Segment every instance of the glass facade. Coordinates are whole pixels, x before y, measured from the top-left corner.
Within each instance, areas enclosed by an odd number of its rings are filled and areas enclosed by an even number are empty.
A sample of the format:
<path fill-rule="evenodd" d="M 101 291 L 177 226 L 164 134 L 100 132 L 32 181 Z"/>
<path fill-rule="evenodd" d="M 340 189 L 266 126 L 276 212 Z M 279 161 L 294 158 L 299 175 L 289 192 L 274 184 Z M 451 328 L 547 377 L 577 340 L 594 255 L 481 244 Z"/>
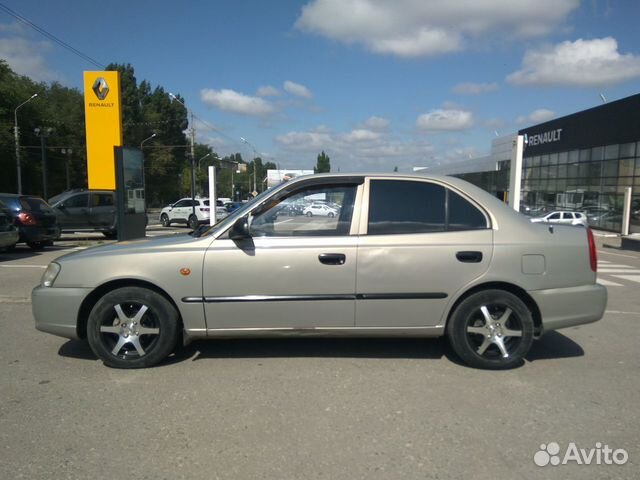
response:
<path fill-rule="evenodd" d="M 622 225 L 622 219 L 625 188 L 632 187 L 640 193 L 640 141 L 631 143 L 604 145 L 591 148 L 572 150 L 532 156 L 525 156 L 523 160 L 522 183 L 522 200 L 530 209 L 530 213 L 534 215 L 557 209 L 574 210 L 586 213 L 589 225 L 597 228 L 620 232 Z M 631 232 L 640 232 L 640 195 L 632 195 L 630 227 Z"/>

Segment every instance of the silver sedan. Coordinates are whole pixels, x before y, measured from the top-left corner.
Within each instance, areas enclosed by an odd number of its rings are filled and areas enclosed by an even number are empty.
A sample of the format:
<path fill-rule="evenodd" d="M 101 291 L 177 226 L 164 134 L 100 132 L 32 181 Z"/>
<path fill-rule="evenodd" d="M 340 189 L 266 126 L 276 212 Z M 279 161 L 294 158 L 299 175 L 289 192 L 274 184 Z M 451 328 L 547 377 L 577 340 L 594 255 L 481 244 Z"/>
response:
<path fill-rule="evenodd" d="M 431 176 L 328 174 L 297 178 L 261 195 L 215 226 L 197 234 L 123 242 L 68 254 L 50 264 L 32 295 L 36 329 L 69 338 L 87 339 L 94 353 L 108 366 L 123 368 L 148 367 L 162 361 L 181 343 L 197 338 L 211 338 L 286 335 L 448 337 L 454 352 L 471 367 L 494 369 L 520 365 L 535 339 L 550 330 L 598 321 L 606 310 L 607 290 L 596 282 L 596 250 L 591 230 L 569 226 L 534 224 L 484 191 L 456 178 Z M 289 205 L 316 202 L 341 205 L 336 216 L 278 216 Z"/>

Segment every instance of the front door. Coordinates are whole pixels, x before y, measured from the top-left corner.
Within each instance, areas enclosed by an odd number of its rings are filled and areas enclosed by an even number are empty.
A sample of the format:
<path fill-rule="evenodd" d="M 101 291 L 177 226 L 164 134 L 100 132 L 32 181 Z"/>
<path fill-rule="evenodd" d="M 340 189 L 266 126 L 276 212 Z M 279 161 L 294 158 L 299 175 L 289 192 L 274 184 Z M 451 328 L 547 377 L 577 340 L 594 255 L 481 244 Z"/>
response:
<path fill-rule="evenodd" d="M 441 325 L 444 311 L 454 293 L 487 271 L 493 251 L 493 236 L 488 217 L 469 200 L 445 186 L 429 181 L 388 179 L 371 179 L 368 190 L 368 216 L 366 220 L 366 234 L 361 235 L 358 249 L 357 282 L 356 327 L 431 327 Z"/>
<path fill-rule="evenodd" d="M 252 212 L 250 219 L 251 238 L 234 242 L 226 234 L 214 241 L 204 256 L 203 292 L 208 329 L 300 329 L 326 327 L 353 327 L 354 319 L 357 236 L 351 234 L 354 207 L 358 184 L 353 182 L 336 184 L 298 183 L 289 191 L 280 192 L 277 198 L 269 198 Z M 282 213 L 298 202 L 309 204 L 315 200 L 331 201 L 340 205 L 339 213 L 333 218 L 313 216 L 287 216 Z"/>
<path fill-rule="evenodd" d="M 89 219 L 89 212 L 88 208 L 89 200 L 89 192 L 83 192 L 69 197 L 55 207 L 59 225 L 62 230 L 69 229 L 82 229 L 88 227 Z"/>

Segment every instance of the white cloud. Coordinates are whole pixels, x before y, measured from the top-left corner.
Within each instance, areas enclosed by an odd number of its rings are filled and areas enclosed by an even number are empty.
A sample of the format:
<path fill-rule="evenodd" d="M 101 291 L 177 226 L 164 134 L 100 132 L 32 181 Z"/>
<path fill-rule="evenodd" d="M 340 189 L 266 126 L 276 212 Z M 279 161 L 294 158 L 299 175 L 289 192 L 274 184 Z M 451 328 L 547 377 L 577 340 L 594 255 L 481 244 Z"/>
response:
<path fill-rule="evenodd" d="M 308 88 L 303 85 L 288 80 L 284 82 L 283 89 L 287 92 L 295 96 L 296 96 L 308 99 L 312 97 L 312 94 Z"/>
<path fill-rule="evenodd" d="M 335 142 L 329 133 L 313 131 L 307 132 L 299 132 L 293 131 L 285 134 L 275 137 L 275 141 L 288 150 L 303 151 L 313 151 L 321 149 L 327 149 Z"/>
<path fill-rule="evenodd" d="M 473 126 L 473 116 L 471 112 L 465 110 L 451 109 L 436 109 L 418 116 L 416 123 L 417 127 L 423 130 L 432 131 L 451 131 L 464 130 Z"/>
<path fill-rule="evenodd" d="M 498 83 L 482 83 L 464 82 L 456 85 L 452 88 L 452 92 L 457 94 L 466 95 L 477 95 L 494 91 L 498 89 Z"/>
<path fill-rule="evenodd" d="M 555 112 L 547 109 L 537 109 L 527 116 L 520 116 L 516 119 L 516 123 L 520 124 L 531 123 L 536 124 L 545 122 L 550 120 L 556 117 Z"/>
<path fill-rule="evenodd" d="M 376 139 L 380 138 L 380 133 L 365 129 L 354 129 L 343 137 L 345 141 L 350 142 L 356 142 L 376 140 Z"/>
<path fill-rule="evenodd" d="M 552 31 L 567 18 L 568 14 L 579 6 L 581 0 L 512 0 L 507 4 L 501 0 L 472 0 L 462 1 L 440 0 L 397 0 L 393 2 L 386 0 L 311 0 L 303 9 L 295 24 L 297 28 L 343 42 L 361 44 L 373 52 L 408 57 L 414 57 L 444 54 L 460 50 L 480 36 L 491 36 L 500 31 L 501 37 L 528 37 L 544 35 Z"/>
<path fill-rule="evenodd" d="M 60 77 L 46 66 L 45 55 L 51 48 L 51 43 L 44 41 L 32 41 L 22 37 L 6 37 L 0 39 L 0 58 L 4 59 L 16 73 L 27 76 L 36 81 L 47 81 L 58 80 Z M 0 25 L 0 32 L 5 32 L 11 34 L 21 34 L 22 30 L 18 27 L 14 25 Z"/>
<path fill-rule="evenodd" d="M 385 118 L 375 116 L 371 116 L 364 122 L 364 126 L 374 130 L 383 130 L 388 128 L 390 124 L 389 120 Z"/>
<path fill-rule="evenodd" d="M 257 96 L 261 97 L 276 96 L 280 95 L 280 94 L 279 90 L 272 86 L 263 86 L 259 87 L 256 93 Z"/>
<path fill-rule="evenodd" d="M 574 42 L 566 41 L 551 47 L 528 50 L 524 56 L 521 69 L 509 75 L 507 81 L 516 85 L 525 85 L 544 86 L 555 85 L 589 87 L 607 86 L 621 83 L 640 76 L 640 56 L 619 53 L 617 41 L 612 36 L 600 39 L 587 40 L 579 39 Z"/>
<path fill-rule="evenodd" d="M 203 89 L 200 93 L 201 99 L 204 103 L 222 110 L 245 115 L 255 115 L 253 116 L 266 115 L 275 112 L 275 107 L 269 102 L 261 98 L 249 96 L 230 89 L 223 89 L 219 90 L 211 89 Z"/>

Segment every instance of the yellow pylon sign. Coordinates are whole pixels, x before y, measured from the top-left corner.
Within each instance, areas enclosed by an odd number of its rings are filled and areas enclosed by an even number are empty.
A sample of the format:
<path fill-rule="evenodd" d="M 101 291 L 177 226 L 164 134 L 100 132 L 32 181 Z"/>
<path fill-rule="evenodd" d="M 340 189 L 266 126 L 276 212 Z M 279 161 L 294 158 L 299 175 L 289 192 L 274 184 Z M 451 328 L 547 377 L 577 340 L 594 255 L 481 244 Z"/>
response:
<path fill-rule="evenodd" d="M 87 157 L 88 189 L 115 190 L 115 173 L 114 146 L 122 146 L 121 99 L 119 75 L 119 71 L 100 71 L 96 72 L 84 71 L 84 93 Z"/>

